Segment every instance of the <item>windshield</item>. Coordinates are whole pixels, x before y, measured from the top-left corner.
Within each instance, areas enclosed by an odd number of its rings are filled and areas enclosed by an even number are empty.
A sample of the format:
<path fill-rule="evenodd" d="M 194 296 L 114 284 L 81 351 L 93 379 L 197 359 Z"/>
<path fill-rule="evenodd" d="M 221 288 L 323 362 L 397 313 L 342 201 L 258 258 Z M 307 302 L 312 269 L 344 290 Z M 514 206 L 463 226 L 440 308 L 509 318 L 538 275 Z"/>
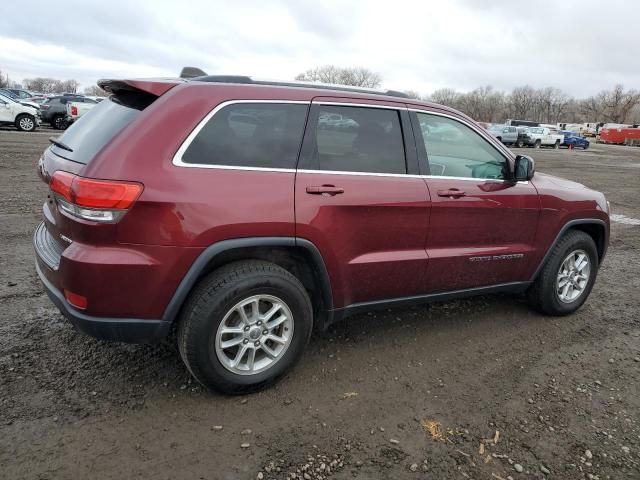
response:
<path fill-rule="evenodd" d="M 3 92 L 0 92 L 0 97 L 1 99 L 11 103 L 17 103 L 14 99 L 7 95 Z"/>
<path fill-rule="evenodd" d="M 102 148 L 139 115 L 140 111 L 114 102 L 109 98 L 95 106 L 85 114 L 69 128 L 56 140 L 72 149 L 72 152 L 53 145 L 51 150 L 57 155 L 79 163 L 88 164 Z"/>

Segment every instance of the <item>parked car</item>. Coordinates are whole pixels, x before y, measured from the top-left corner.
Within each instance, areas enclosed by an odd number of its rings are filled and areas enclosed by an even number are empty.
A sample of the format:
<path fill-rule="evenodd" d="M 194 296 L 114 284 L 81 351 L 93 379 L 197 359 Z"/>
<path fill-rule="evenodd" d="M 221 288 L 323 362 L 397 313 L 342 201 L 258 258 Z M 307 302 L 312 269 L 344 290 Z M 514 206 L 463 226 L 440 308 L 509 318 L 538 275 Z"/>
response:
<path fill-rule="evenodd" d="M 556 149 L 560 147 L 564 140 L 564 136 L 556 130 L 551 129 L 547 127 L 529 127 L 524 137 L 524 143 L 535 148 L 539 148 L 542 146 L 550 146 Z"/>
<path fill-rule="evenodd" d="M 13 125 L 19 130 L 29 132 L 33 131 L 40 125 L 40 121 L 37 109 L 30 106 L 27 106 L 1 93 L 0 94 L 0 125 Z"/>
<path fill-rule="evenodd" d="M 35 102 L 30 98 L 27 100 L 19 96 L 13 92 L 13 89 L 0 89 L 0 94 L 6 97 L 8 97 L 21 104 L 28 107 L 34 108 L 38 111 L 40 107 L 39 103 Z"/>
<path fill-rule="evenodd" d="M 464 114 L 394 93 L 343 87 L 256 81 L 248 77 L 207 76 L 195 79 L 103 80 L 98 84 L 111 94 L 47 147 L 38 165 L 41 177 L 49 186 L 42 222 L 34 233 L 37 272 L 50 298 L 73 324 L 90 335 L 111 341 L 150 342 L 166 336 L 176 326 L 179 351 L 190 372 L 203 385 L 228 393 L 244 393 L 264 388 L 289 371 L 302 354 L 314 328 L 320 329 L 357 312 L 493 292 L 526 292 L 531 306 L 548 315 L 570 315 L 586 301 L 606 252 L 609 238 L 609 206 L 603 194 L 571 181 L 535 172 L 533 158 L 513 153 Z M 334 114 L 342 116 L 338 125 L 318 123 Z"/>
<path fill-rule="evenodd" d="M 35 93 L 28 90 L 16 88 L 5 88 L 4 90 L 11 92 L 15 96 L 20 99 L 27 100 L 37 95 Z"/>
<path fill-rule="evenodd" d="M 83 99 L 80 101 L 71 101 L 67 102 L 66 107 L 66 115 L 65 117 L 67 125 L 69 126 L 94 107 L 98 102 L 92 101 L 85 101 L 91 99 Z"/>
<path fill-rule="evenodd" d="M 488 131 L 500 141 L 505 144 L 510 145 L 515 145 L 518 138 L 518 134 L 517 127 L 513 126 L 493 124 L 489 126 Z"/>
<path fill-rule="evenodd" d="M 41 115 L 42 121 L 50 124 L 53 128 L 62 130 L 68 127 L 67 117 L 67 104 L 71 102 L 80 102 L 93 104 L 97 103 L 95 101 L 78 95 L 60 95 L 47 99 L 41 106 Z"/>
<path fill-rule="evenodd" d="M 575 148 L 579 147 L 585 150 L 589 148 L 590 143 L 587 139 L 580 135 L 570 131 L 561 131 L 560 133 L 564 135 L 564 140 L 561 146 L 563 146 Z"/>

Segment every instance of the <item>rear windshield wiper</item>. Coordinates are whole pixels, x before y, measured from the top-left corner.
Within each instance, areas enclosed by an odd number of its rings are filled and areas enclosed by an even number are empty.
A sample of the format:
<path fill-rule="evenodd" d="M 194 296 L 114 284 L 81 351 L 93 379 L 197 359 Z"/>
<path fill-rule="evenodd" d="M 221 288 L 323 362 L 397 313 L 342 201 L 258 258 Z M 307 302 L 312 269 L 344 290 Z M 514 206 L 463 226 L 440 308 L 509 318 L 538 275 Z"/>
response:
<path fill-rule="evenodd" d="M 60 148 L 61 148 L 70 152 L 73 152 L 73 149 L 67 145 L 61 142 L 55 138 L 54 137 L 50 137 L 49 140 L 51 143 Z"/>

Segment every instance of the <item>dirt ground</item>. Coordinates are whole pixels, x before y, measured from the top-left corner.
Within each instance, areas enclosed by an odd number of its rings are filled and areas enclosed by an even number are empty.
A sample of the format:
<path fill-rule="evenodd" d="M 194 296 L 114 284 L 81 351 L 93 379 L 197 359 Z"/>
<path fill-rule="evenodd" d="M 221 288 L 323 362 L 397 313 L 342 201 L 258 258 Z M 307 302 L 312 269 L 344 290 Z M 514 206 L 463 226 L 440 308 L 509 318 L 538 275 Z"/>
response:
<path fill-rule="evenodd" d="M 364 479 L 505 479 L 509 478 L 600 479 L 640 479 L 640 226 L 631 219 L 640 219 L 640 148 L 595 145 L 587 151 L 526 150 L 536 158 L 538 170 L 572 179 L 605 192 L 619 221 L 612 223 L 611 245 L 590 299 L 578 313 L 565 318 L 546 318 L 530 311 L 521 297 L 490 296 L 354 317 L 315 337 L 299 367 L 271 390 L 244 397 L 226 397 L 204 391 L 192 383 L 171 341 L 150 346 L 103 343 L 78 333 L 68 324 L 45 295 L 34 272 L 31 236 L 40 219 L 46 186 L 36 177 L 36 162 L 53 130 L 28 135 L 8 128 L 0 132 L 0 479 L 113 479 L 129 478 L 178 479 L 284 479 L 297 472 L 299 478 Z"/>

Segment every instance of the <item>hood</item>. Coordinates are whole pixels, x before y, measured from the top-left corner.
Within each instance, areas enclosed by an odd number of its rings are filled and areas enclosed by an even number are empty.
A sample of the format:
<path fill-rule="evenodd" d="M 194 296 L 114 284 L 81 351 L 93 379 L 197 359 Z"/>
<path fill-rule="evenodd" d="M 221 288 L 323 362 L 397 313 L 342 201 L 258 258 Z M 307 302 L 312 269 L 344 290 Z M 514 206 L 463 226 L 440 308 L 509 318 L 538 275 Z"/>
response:
<path fill-rule="evenodd" d="M 537 187 L 548 187 L 556 189 L 568 189 L 572 190 L 579 189 L 589 189 L 584 185 L 573 181 L 543 173 L 536 171 L 533 181 Z"/>

